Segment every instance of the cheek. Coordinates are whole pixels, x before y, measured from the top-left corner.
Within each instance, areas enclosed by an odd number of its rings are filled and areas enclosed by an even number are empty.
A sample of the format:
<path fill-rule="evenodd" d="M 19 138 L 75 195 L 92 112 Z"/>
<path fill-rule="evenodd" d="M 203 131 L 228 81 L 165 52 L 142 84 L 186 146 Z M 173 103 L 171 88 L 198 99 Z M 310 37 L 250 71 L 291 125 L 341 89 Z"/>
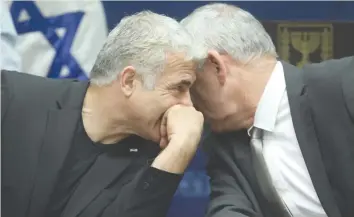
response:
<path fill-rule="evenodd" d="M 225 109 L 226 108 L 228 103 L 223 101 L 223 100 L 218 93 L 217 95 L 215 92 L 207 95 L 203 95 L 203 97 L 199 97 L 199 100 L 197 100 L 197 106 L 196 106 L 207 118 L 212 119 L 219 120 L 224 118 L 226 114 Z"/>
<path fill-rule="evenodd" d="M 177 97 L 171 94 L 169 94 L 160 99 L 159 106 L 159 112 L 163 114 L 162 115 L 170 108 L 175 105 L 178 104 L 179 100 Z"/>
<path fill-rule="evenodd" d="M 196 94 L 195 92 L 192 98 L 193 104 L 196 109 L 201 112 L 205 114 L 206 115 L 208 115 L 210 111 L 212 111 L 215 106 L 215 102 L 213 101 L 213 97 L 209 96 L 207 92 Z"/>
<path fill-rule="evenodd" d="M 144 110 L 145 107 L 148 113 L 147 115 L 155 119 L 156 118 L 158 118 L 165 113 L 165 112 L 168 108 L 169 104 L 168 100 L 164 97 L 161 97 L 160 95 L 156 95 L 153 97 L 149 99 L 151 100 L 144 100 L 142 106 Z M 147 109 L 148 108 L 150 109 Z"/>

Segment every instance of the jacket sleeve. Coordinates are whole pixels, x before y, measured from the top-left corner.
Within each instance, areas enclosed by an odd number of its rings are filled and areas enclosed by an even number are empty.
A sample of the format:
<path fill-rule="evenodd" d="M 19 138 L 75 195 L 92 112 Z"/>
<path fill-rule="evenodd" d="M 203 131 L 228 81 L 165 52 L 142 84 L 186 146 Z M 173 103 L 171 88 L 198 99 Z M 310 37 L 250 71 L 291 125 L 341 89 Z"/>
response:
<path fill-rule="evenodd" d="M 120 184 L 107 187 L 98 199 L 97 198 L 83 211 L 76 217 L 84 217 L 88 216 L 95 217 L 146 217 L 150 216 L 157 217 L 166 217 L 172 199 L 183 175 L 172 174 L 149 166 L 145 166 L 131 179 L 127 176 L 119 178 L 123 186 Z M 116 196 L 114 188 L 119 187 L 119 192 Z"/>
<path fill-rule="evenodd" d="M 172 174 L 152 167 L 148 167 L 140 172 L 132 181 L 125 185 L 115 200 L 103 213 L 102 217 L 143 217 L 148 216 L 161 217 L 165 217 L 169 208 L 172 199 L 182 177 L 182 175 Z"/>

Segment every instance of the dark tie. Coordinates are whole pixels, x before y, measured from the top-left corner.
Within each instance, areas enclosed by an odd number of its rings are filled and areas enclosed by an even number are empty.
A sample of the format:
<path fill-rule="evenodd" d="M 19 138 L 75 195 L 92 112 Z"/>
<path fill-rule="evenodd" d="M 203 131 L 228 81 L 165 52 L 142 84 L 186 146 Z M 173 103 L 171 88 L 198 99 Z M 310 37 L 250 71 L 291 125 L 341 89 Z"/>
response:
<path fill-rule="evenodd" d="M 269 203 L 270 209 L 277 214 L 277 217 L 292 217 L 291 213 L 284 202 L 280 197 L 273 185 L 262 151 L 263 147 L 263 141 L 262 143 L 263 135 L 263 130 L 259 129 L 260 128 L 253 127 L 251 131 L 251 141 L 250 141 L 252 153 L 252 161 L 258 183 L 260 187 L 261 191 L 263 195 Z"/>

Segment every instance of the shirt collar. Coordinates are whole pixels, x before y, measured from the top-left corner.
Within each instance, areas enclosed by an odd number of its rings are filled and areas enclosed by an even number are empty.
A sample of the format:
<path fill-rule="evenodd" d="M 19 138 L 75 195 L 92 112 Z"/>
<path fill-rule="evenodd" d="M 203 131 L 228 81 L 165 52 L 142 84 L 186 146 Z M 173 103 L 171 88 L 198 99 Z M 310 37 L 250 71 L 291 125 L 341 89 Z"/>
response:
<path fill-rule="evenodd" d="M 268 131 L 272 132 L 274 129 L 279 106 L 286 87 L 283 68 L 282 64 L 278 61 L 268 81 L 261 98 L 258 104 L 255 115 L 253 127 L 256 127 Z M 250 134 L 251 127 L 248 131 L 249 135 Z"/>

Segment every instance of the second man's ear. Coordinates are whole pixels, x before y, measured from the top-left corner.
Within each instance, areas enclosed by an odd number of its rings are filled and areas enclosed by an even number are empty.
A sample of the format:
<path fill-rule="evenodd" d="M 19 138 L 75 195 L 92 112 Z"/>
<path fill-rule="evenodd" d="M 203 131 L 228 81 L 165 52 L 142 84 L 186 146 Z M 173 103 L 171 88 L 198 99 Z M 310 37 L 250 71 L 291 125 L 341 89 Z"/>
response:
<path fill-rule="evenodd" d="M 137 76 L 135 68 L 131 66 L 127 66 L 129 67 L 125 67 L 120 74 L 120 83 L 122 90 L 123 94 L 128 97 L 131 96 L 134 91 L 136 87 L 136 80 Z"/>
<path fill-rule="evenodd" d="M 215 67 L 216 77 L 217 75 L 218 80 L 221 85 L 224 85 L 226 80 L 227 72 L 226 68 L 221 56 L 217 51 L 213 50 L 209 50 L 208 53 L 208 58 L 212 63 Z"/>

